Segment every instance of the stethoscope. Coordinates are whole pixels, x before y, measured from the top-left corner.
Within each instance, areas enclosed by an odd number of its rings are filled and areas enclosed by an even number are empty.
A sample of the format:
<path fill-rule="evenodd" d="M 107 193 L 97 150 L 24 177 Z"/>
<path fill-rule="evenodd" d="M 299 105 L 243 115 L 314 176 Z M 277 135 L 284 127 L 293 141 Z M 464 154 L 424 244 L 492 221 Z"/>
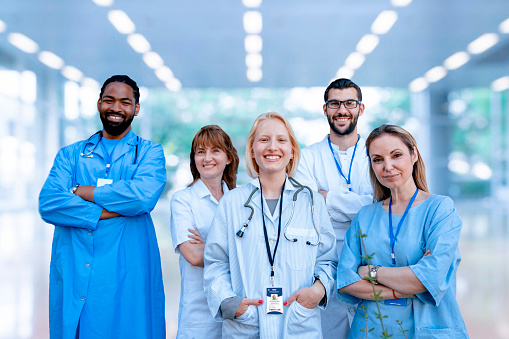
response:
<path fill-rule="evenodd" d="M 103 131 L 98 131 L 88 138 L 87 142 L 84 144 L 82 152 L 81 151 L 80 156 L 88 158 L 93 158 L 93 153 L 100 143 L 103 137 L 102 132 Z M 98 134 L 99 134 L 99 139 L 92 149 L 92 150 L 85 154 L 85 152 L 88 142 L 93 137 Z M 135 157 L 133 161 L 133 165 L 137 163 L 139 138 L 137 135 L 137 141 L 135 147 Z"/>
<path fill-rule="evenodd" d="M 317 246 L 320 242 L 320 235 L 317 227 L 316 226 L 314 215 L 314 206 L 313 193 L 311 189 L 307 186 L 301 184 L 293 178 L 288 177 L 289 181 L 295 186 L 300 188 L 293 194 L 292 209 L 290 217 L 284 228 L 284 237 L 289 241 L 293 242 L 297 242 L 299 240 L 297 238 L 289 239 L 286 233 L 289 225 L 293 217 L 294 213 L 295 201 L 296 203 L 298 193 L 305 189 L 309 191 L 311 199 L 311 213 L 313 226 L 318 238 L 315 244 L 310 241 L 306 241 L 306 245 Z M 245 207 L 251 210 L 250 214 L 247 220 L 242 227 L 236 234 L 238 237 L 242 238 L 248 225 L 252 218 L 254 213 L 254 208 L 250 204 L 251 200 L 253 196 L 259 189 L 258 187 L 255 187 L 249 196 L 244 206 Z"/>

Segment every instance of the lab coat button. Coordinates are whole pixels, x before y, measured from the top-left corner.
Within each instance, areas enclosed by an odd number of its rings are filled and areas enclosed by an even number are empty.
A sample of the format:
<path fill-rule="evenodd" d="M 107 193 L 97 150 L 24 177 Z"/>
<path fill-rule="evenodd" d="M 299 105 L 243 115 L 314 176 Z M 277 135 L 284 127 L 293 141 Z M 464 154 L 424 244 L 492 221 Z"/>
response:
<path fill-rule="evenodd" d="M 81 297 L 81 301 L 85 301 L 85 297 Z"/>
<path fill-rule="evenodd" d="M 88 235 L 91 236 L 92 236 L 92 232 L 89 232 Z"/>
<path fill-rule="evenodd" d="M 270 240 L 269 243 L 271 245 L 275 242 L 272 240 Z"/>
<path fill-rule="evenodd" d="M 353 314 L 355 313 L 355 309 L 353 308 L 349 308 L 349 312 Z"/>
<path fill-rule="evenodd" d="M 87 262 L 86 267 L 90 267 L 90 264 L 88 263 Z"/>

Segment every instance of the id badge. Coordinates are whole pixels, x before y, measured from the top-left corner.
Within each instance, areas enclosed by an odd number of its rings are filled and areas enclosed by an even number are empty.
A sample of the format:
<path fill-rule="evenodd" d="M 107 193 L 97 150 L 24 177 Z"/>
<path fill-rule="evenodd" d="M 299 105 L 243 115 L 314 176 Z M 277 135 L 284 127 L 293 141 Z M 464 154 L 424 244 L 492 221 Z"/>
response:
<path fill-rule="evenodd" d="M 97 181 L 97 185 L 95 186 L 100 187 L 108 184 L 112 184 L 113 182 L 113 180 L 112 179 L 100 178 Z"/>
<path fill-rule="evenodd" d="M 384 300 L 384 302 L 386 305 L 399 306 L 407 306 L 407 299 L 405 298 L 401 298 L 403 299 L 390 299 Z"/>
<path fill-rule="evenodd" d="M 267 304 L 267 314 L 283 314 L 283 303 L 282 288 L 267 288 L 267 298 L 266 296 Z"/>

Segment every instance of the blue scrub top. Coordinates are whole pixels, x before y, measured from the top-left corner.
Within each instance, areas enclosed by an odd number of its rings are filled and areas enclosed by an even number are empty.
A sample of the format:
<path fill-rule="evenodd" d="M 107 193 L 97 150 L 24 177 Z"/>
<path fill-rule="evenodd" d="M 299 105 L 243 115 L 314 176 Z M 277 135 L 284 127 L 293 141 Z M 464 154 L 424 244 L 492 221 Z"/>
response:
<path fill-rule="evenodd" d="M 119 143 L 113 154 L 113 161 L 108 178 L 113 179 L 113 183 L 94 189 L 94 203 L 88 202 L 69 192 L 70 188 L 77 184 L 96 186 L 98 178 L 104 178 L 106 165 L 102 147 L 98 146 L 99 135 L 63 148 L 59 151 L 39 197 L 39 210 L 43 220 L 55 226 L 51 257 L 49 314 L 51 338 L 75 338 L 78 321 L 80 338 L 165 338 L 165 304 L 159 251 L 154 226 L 149 214 L 155 206 L 166 182 L 165 160 L 162 147 L 136 136 L 131 130 Z M 103 208 L 123 216 L 99 221 Z"/>
<path fill-rule="evenodd" d="M 359 266 L 366 265 L 365 260 L 360 260 L 362 245 L 357 235 L 360 228 L 365 235 L 364 242 L 369 254 L 375 253 L 370 264 L 390 267 L 398 267 L 409 266 L 426 288 L 426 292 L 418 294 L 417 298 L 407 299 L 407 306 L 393 306 L 380 303 L 381 313 L 388 316 L 383 322 L 394 338 L 404 338 L 395 320 L 403 321 L 403 328 L 409 331 L 405 334 L 409 338 L 469 338 L 456 299 L 456 271 L 461 260 L 458 245 L 462 223 L 451 198 L 432 194 L 426 200 L 410 209 L 403 223 L 396 241 L 394 251 L 397 263 L 392 265 L 389 232 L 389 214 L 382 208 L 382 202 L 366 206 L 360 210 L 346 234 L 344 247 L 338 264 L 337 285 L 338 289 L 360 280 L 357 270 Z M 338 293 L 338 298 L 346 303 L 363 305 L 368 308 L 368 320 L 363 319 L 364 312 L 358 307 L 350 332 L 349 338 L 367 337 L 359 329 L 376 328 L 369 334 L 369 338 L 378 338 L 381 332 L 380 320 L 375 318 L 376 305 L 374 301 L 362 300 L 346 293 Z M 403 215 L 393 215 L 393 225 L 397 225 Z M 431 250 L 431 255 L 422 257 L 427 250 Z"/>

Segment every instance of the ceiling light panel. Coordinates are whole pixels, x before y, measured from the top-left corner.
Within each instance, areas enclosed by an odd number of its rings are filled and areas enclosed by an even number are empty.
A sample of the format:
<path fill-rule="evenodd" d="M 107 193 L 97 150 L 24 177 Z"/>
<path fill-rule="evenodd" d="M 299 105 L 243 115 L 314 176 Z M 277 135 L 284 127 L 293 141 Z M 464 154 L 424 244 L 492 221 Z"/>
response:
<path fill-rule="evenodd" d="M 502 22 L 499 26 L 499 29 L 500 33 L 507 34 L 509 34 L 509 18 L 508 18 Z"/>
<path fill-rule="evenodd" d="M 133 22 L 125 12 L 121 10 L 110 10 L 108 13 L 108 18 L 111 24 L 116 28 L 119 33 L 124 34 L 131 34 L 135 32 L 135 25 Z"/>
<path fill-rule="evenodd" d="M 371 34 L 365 34 L 360 40 L 356 47 L 357 52 L 364 54 L 369 54 L 375 49 L 378 44 L 380 39 L 377 35 Z"/>
<path fill-rule="evenodd" d="M 39 49 L 39 47 L 37 43 L 31 39 L 24 35 L 20 33 L 10 33 L 8 36 L 8 40 L 11 44 L 19 49 L 24 52 L 29 53 L 36 53 Z"/>
<path fill-rule="evenodd" d="M 482 35 L 478 38 L 471 42 L 467 47 L 467 51 L 471 53 L 472 54 L 480 54 L 486 51 L 498 43 L 499 39 L 498 35 L 495 33 L 487 33 Z"/>
<path fill-rule="evenodd" d="M 492 82 L 491 87 L 493 91 L 504 91 L 509 89 L 509 76 L 504 76 Z"/>
<path fill-rule="evenodd" d="M 1 20 L 0 21 L 0 33 L 5 32 L 6 28 L 6 24 Z"/>
<path fill-rule="evenodd" d="M 47 66 L 53 69 L 59 70 L 60 69 L 64 66 L 64 62 L 62 58 L 51 52 L 47 51 L 41 51 L 38 56 L 39 61 L 46 65 Z"/>
<path fill-rule="evenodd" d="M 150 51 L 151 47 L 150 43 L 148 41 L 143 35 L 136 33 L 134 34 L 130 34 L 127 38 L 127 40 L 129 44 L 133 49 L 135 51 L 138 53 L 143 54 Z"/>
<path fill-rule="evenodd" d="M 429 85 L 428 81 L 425 79 L 421 77 L 412 81 L 409 85 L 409 90 L 413 92 L 420 92 L 427 88 Z"/>
<path fill-rule="evenodd" d="M 371 28 L 372 33 L 380 35 L 386 34 L 393 26 L 397 20 L 398 18 L 397 12 L 392 10 L 387 10 L 382 12 L 381 12 L 375 20 L 372 25 Z"/>
<path fill-rule="evenodd" d="M 108 7 L 113 5 L 114 1 L 112 0 L 93 0 L 94 3 L 99 6 L 104 7 Z"/>
<path fill-rule="evenodd" d="M 447 75 L 447 70 L 442 66 L 437 66 L 430 69 L 427 73 L 426 71 L 425 78 L 426 80 L 431 83 L 439 81 Z"/>
<path fill-rule="evenodd" d="M 413 0 L 391 0 L 392 5 L 396 7 L 405 7 L 409 5 L 412 1 Z"/>
<path fill-rule="evenodd" d="M 243 18 L 243 23 L 245 31 L 248 34 L 259 34 L 261 33 L 263 24 L 262 23 L 262 16 L 260 12 L 256 11 L 249 11 L 244 13 Z"/>
<path fill-rule="evenodd" d="M 462 66 L 467 63 L 470 59 L 470 57 L 469 53 L 462 51 L 454 54 L 447 58 L 444 62 L 444 66 L 449 70 L 453 70 L 458 68 Z"/>
<path fill-rule="evenodd" d="M 75 67 L 71 66 L 64 66 L 61 72 L 62 72 L 62 75 L 68 79 L 76 82 L 80 82 L 83 78 L 83 74 L 80 70 Z"/>
<path fill-rule="evenodd" d="M 259 8 L 262 2 L 262 0 L 243 0 L 243 5 L 248 8 Z"/>

